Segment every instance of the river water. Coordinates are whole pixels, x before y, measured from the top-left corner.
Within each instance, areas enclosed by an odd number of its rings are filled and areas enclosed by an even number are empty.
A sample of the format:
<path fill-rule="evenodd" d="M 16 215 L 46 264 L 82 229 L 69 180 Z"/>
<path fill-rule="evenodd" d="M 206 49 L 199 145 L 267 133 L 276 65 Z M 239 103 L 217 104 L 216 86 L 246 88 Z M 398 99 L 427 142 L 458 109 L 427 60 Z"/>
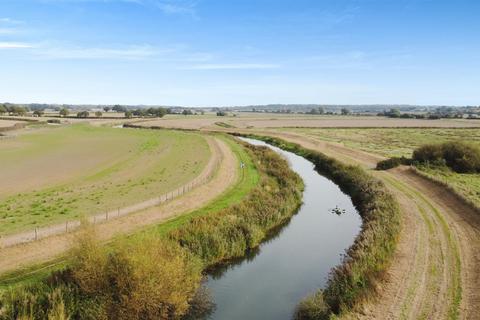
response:
<path fill-rule="evenodd" d="M 341 262 L 342 255 L 353 242 L 361 227 L 361 219 L 348 196 L 342 192 L 338 186 L 315 171 L 313 164 L 304 158 L 256 140 L 242 138 L 243 140 L 256 145 L 266 145 L 285 157 L 291 165 L 292 170 L 300 175 L 305 185 L 303 204 L 296 215 L 285 225 L 279 228 L 254 252 L 243 258 L 218 268 L 208 275 L 207 285 L 217 306 L 208 319 L 237 320 L 251 320 L 256 319 L 269 320 L 292 319 L 296 305 L 303 297 L 325 286 L 329 271 Z"/>

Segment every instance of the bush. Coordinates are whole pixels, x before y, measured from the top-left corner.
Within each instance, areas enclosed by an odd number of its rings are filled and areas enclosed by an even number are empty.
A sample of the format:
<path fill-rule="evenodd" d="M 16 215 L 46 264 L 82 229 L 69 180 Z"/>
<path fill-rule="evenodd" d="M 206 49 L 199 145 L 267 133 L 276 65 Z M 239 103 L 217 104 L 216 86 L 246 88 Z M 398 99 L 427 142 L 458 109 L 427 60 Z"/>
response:
<path fill-rule="evenodd" d="M 476 173 L 480 172 L 480 149 L 477 147 L 466 143 L 460 142 L 447 142 L 442 145 L 443 153 L 443 157 L 447 165 L 455 171 L 461 173 Z"/>
<path fill-rule="evenodd" d="M 77 115 L 78 118 L 88 118 L 89 116 L 89 112 L 87 111 L 80 111 L 82 112 L 78 112 Z"/>
<path fill-rule="evenodd" d="M 322 292 L 318 290 L 318 292 L 311 295 L 300 302 L 295 311 L 295 320 L 308 320 L 312 319 L 321 320 L 326 320 L 330 319 L 331 312 L 326 302 L 324 301 Z"/>
<path fill-rule="evenodd" d="M 86 229 L 77 240 L 78 245 L 72 251 L 71 263 L 67 269 L 53 273 L 49 279 L 29 286 L 11 289 L 0 297 L 0 319 L 135 319 L 170 319 L 179 318 L 187 312 L 190 300 L 195 297 L 202 278 L 200 261 L 191 255 L 177 244 L 157 236 L 146 236 L 135 241 L 122 241 L 114 246 L 108 248 L 99 243 L 91 230 Z"/>
<path fill-rule="evenodd" d="M 423 146 L 422 146 L 413 151 L 412 158 L 415 162 L 416 161 L 424 163 L 427 162 L 431 162 L 433 163 L 441 161 L 443 158 L 443 150 L 441 146 L 442 145 L 428 144 Z"/>
<path fill-rule="evenodd" d="M 456 172 L 461 173 L 476 173 L 480 172 L 480 149 L 473 145 L 458 141 L 459 142 L 448 142 L 441 144 L 433 144 L 425 145 L 415 150 L 412 155 L 413 161 L 424 164 L 442 165 L 446 165 Z"/>
<path fill-rule="evenodd" d="M 188 302 L 195 294 L 201 279 L 201 266 L 198 260 L 193 257 L 176 244 L 162 239 L 156 236 L 147 236 L 133 242 L 129 241 L 121 242 L 109 250 L 99 244 L 90 235 L 82 239 L 79 246 L 73 251 L 73 263 L 71 267 L 74 283 L 79 287 L 80 291 L 92 300 L 100 301 L 108 319 L 164 319 L 181 316 L 188 310 Z"/>
<path fill-rule="evenodd" d="M 376 166 L 376 170 L 386 170 L 391 169 L 397 167 L 401 165 L 409 165 L 411 162 L 411 160 L 404 157 L 392 157 L 392 158 L 384 160 L 378 162 Z"/>

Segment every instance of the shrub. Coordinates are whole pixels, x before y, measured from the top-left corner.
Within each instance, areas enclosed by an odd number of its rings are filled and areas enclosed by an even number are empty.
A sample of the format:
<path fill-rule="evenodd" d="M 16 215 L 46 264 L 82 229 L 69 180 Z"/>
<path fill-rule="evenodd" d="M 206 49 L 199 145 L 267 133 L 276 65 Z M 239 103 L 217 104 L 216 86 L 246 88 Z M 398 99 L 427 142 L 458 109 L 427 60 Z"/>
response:
<path fill-rule="evenodd" d="M 459 141 L 455 142 L 448 142 L 441 144 L 433 144 L 425 145 L 415 150 L 414 151 L 412 157 L 414 161 L 424 164 L 442 165 L 446 165 L 456 172 L 461 173 L 476 173 L 480 172 L 480 150 L 478 147 Z"/>
<path fill-rule="evenodd" d="M 447 142 L 442 145 L 443 157 L 447 165 L 455 171 L 461 173 L 476 173 L 480 172 L 480 150 L 478 147 L 462 142 Z"/>
<path fill-rule="evenodd" d="M 72 261 L 67 269 L 53 273 L 47 280 L 28 286 L 11 289 L 0 297 L 0 319 L 145 319 L 168 319 L 179 318 L 187 312 L 190 300 L 195 297 L 202 278 L 200 262 L 177 244 L 154 235 L 146 236 L 135 241 L 121 241 L 112 247 L 105 247 L 97 241 L 92 231 L 88 229 L 76 240 L 77 245 L 72 252 Z"/>
<path fill-rule="evenodd" d="M 423 163 L 427 162 L 431 162 L 433 163 L 441 161 L 443 158 L 443 151 L 440 145 L 431 144 L 427 144 L 427 145 L 422 146 L 413 151 L 412 157 L 414 161 L 423 162 Z"/>
<path fill-rule="evenodd" d="M 327 303 L 324 301 L 322 292 L 318 290 L 318 292 L 311 295 L 301 301 L 298 305 L 295 311 L 295 320 L 307 320 L 311 319 L 322 320 L 326 320 L 330 319 L 331 312 Z"/>
<path fill-rule="evenodd" d="M 82 112 L 78 112 L 77 115 L 78 118 L 88 118 L 89 116 L 89 112 L 87 111 L 80 111 Z"/>
<path fill-rule="evenodd" d="M 408 159 L 404 157 L 392 157 L 392 158 L 380 161 L 377 163 L 376 168 L 378 170 L 386 170 L 391 169 L 397 167 L 401 165 L 408 165 L 412 162 Z"/>
<path fill-rule="evenodd" d="M 201 266 L 197 260 L 176 244 L 162 239 L 157 236 L 147 236 L 140 239 L 136 242 L 128 241 L 121 242 L 109 250 L 99 244 L 88 235 L 80 243 L 73 253 L 73 263 L 71 267 L 74 281 L 82 293 L 94 300 L 101 301 L 108 319 L 163 319 L 180 316 L 186 313 L 188 306 L 188 302 L 195 294 L 201 279 Z"/>

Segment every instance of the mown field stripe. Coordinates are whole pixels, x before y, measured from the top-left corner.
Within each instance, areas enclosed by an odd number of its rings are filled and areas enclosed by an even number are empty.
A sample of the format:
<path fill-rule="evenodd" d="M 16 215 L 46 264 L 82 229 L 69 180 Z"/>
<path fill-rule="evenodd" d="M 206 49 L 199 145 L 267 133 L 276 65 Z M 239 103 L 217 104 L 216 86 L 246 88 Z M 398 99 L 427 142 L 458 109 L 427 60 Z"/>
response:
<path fill-rule="evenodd" d="M 236 142 L 230 137 L 223 135 L 214 135 L 227 143 L 235 154 L 239 162 L 241 161 L 245 163 L 244 173 L 238 177 L 237 182 L 221 195 L 214 199 L 203 207 L 192 212 L 181 215 L 154 226 L 150 226 L 144 229 L 137 231 L 133 236 L 146 232 L 152 232 L 164 234 L 186 223 L 196 216 L 208 214 L 222 209 L 239 202 L 258 184 L 259 179 L 259 175 L 255 165 L 252 160 L 240 144 Z M 0 290 L 12 286 L 22 285 L 37 282 L 47 277 L 54 271 L 64 268 L 69 263 L 65 254 L 55 259 L 44 263 L 31 266 L 1 275 L 0 276 Z M 113 242 L 124 238 L 124 236 L 119 236 L 109 242 Z"/>
<path fill-rule="evenodd" d="M 451 301 L 449 301 L 448 315 L 448 319 L 455 320 L 459 318 L 460 310 L 460 305 L 462 298 L 461 275 L 461 261 L 459 249 L 457 241 L 453 237 L 449 226 L 441 212 L 421 193 L 418 191 L 397 180 L 397 185 L 400 185 L 407 192 L 422 200 L 435 215 L 441 225 L 442 229 L 446 236 L 449 246 L 452 251 L 453 255 L 452 255 L 454 271 L 451 276 L 451 285 L 449 289 L 449 294 Z"/>

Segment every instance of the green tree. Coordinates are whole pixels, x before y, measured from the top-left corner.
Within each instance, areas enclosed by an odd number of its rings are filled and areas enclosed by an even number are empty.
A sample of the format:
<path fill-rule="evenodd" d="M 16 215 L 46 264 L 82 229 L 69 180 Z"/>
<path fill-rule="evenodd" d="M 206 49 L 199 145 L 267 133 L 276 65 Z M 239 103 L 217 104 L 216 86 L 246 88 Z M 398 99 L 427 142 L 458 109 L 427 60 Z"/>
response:
<path fill-rule="evenodd" d="M 106 112 L 108 112 L 112 109 L 109 107 L 105 107 L 102 109 Z"/>
<path fill-rule="evenodd" d="M 70 112 L 69 111 L 67 108 L 62 108 L 59 113 L 60 115 L 60 116 L 64 117 L 68 116 Z"/>
<path fill-rule="evenodd" d="M 35 110 L 33 113 L 33 115 L 39 117 L 43 116 L 44 112 L 43 110 Z"/>
<path fill-rule="evenodd" d="M 125 118 L 132 118 L 132 112 L 127 110 L 125 113 Z"/>
<path fill-rule="evenodd" d="M 8 111 L 6 107 L 4 106 L 6 105 L 0 104 L 0 115 L 2 115 Z"/>
<path fill-rule="evenodd" d="M 87 111 L 80 111 L 82 112 L 78 112 L 77 115 L 78 118 L 88 118 L 89 116 L 89 112 Z"/>
<path fill-rule="evenodd" d="M 120 112 L 126 112 L 127 110 L 127 108 L 123 106 L 119 105 L 115 105 L 112 109 L 113 111 Z"/>
<path fill-rule="evenodd" d="M 341 110 L 341 114 L 344 115 L 348 115 L 352 112 L 350 110 L 346 108 L 342 108 Z"/>
<path fill-rule="evenodd" d="M 98 111 L 96 113 L 95 111 L 95 116 L 98 117 L 102 117 L 103 113 L 102 115 L 102 112 Z"/>

